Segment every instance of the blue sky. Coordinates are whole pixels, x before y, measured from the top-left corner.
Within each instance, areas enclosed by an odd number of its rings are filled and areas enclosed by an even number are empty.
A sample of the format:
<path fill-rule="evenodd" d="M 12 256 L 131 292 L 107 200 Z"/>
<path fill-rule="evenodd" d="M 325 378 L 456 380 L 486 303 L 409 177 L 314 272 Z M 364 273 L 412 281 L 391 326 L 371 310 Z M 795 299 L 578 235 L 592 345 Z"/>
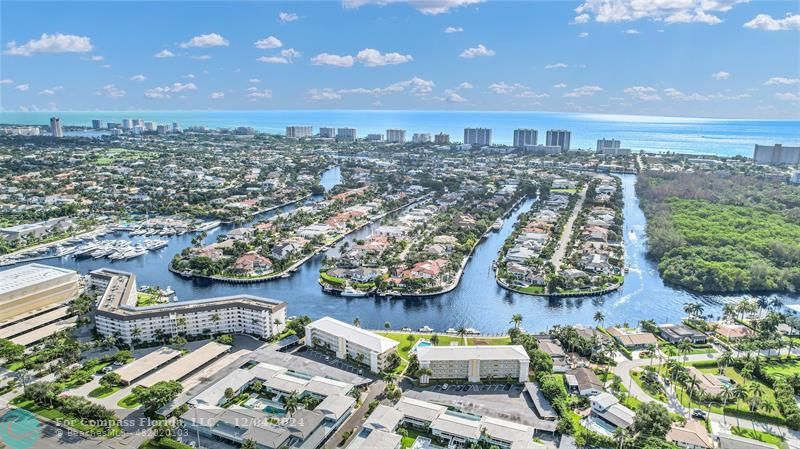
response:
<path fill-rule="evenodd" d="M 5 110 L 173 110 L 330 109 L 520 110 L 733 118 L 800 118 L 800 14 L 797 1 L 687 0 L 634 1 L 630 0 L 586 0 L 582 1 L 370 0 L 267 2 L 263 1 L 87 2 L 3 1 L 0 5 L 0 84 L 0 106 Z"/>

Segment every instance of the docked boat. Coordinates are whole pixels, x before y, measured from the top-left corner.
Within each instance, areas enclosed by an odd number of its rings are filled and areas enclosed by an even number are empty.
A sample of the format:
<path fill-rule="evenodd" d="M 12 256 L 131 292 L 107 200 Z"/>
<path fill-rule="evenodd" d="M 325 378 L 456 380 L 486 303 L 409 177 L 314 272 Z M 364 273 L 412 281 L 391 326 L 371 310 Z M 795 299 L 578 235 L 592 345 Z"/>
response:
<path fill-rule="evenodd" d="M 419 327 L 419 332 L 423 332 L 428 333 L 433 332 L 433 329 L 430 327 L 426 325 L 420 328 Z"/>
<path fill-rule="evenodd" d="M 194 230 L 198 232 L 203 232 L 208 231 L 217 227 L 221 224 L 221 222 L 217 220 L 213 220 L 215 221 L 211 221 L 203 223 L 197 226 L 196 226 Z"/>
<path fill-rule="evenodd" d="M 350 297 L 364 297 L 368 295 L 370 293 L 361 291 L 351 288 L 353 287 L 346 287 L 340 294 L 341 296 Z"/>
<path fill-rule="evenodd" d="M 168 240 L 148 240 L 144 242 L 144 248 L 148 250 L 153 251 L 160 249 L 167 246 L 168 244 Z"/>
<path fill-rule="evenodd" d="M 504 223 L 505 222 L 501 219 L 497 219 L 493 224 L 491 227 L 491 228 L 493 231 L 497 231 L 501 230 L 502 227 Z"/>

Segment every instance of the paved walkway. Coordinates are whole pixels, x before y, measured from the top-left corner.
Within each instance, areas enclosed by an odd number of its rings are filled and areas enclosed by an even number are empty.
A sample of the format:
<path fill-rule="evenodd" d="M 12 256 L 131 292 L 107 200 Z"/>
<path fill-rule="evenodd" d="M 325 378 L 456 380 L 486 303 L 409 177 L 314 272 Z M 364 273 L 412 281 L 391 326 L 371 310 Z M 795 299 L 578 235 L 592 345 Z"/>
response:
<path fill-rule="evenodd" d="M 584 187 L 581 192 L 580 197 L 576 203 L 569 218 L 566 223 L 559 240 L 558 246 L 553 255 L 552 261 L 556 274 L 560 271 L 561 262 L 566 254 L 567 248 L 572 235 L 572 230 L 575 221 L 582 208 L 586 195 L 588 187 Z"/>
<path fill-rule="evenodd" d="M 328 440 L 324 447 L 326 449 L 334 449 L 338 447 L 342 440 L 342 435 L 349 430 L 354 430 L 351 435 L 348 441 L 352 440 L 353 436 L 359 433 L 366 419 L 366 414 L 369 408 L 369 404 L 385 391 L 386 384 L 384 380 L 377 380 L 368 387 L 366 394 L 362 394 L 362 401 L 361 405 L 337 430 Z"/>

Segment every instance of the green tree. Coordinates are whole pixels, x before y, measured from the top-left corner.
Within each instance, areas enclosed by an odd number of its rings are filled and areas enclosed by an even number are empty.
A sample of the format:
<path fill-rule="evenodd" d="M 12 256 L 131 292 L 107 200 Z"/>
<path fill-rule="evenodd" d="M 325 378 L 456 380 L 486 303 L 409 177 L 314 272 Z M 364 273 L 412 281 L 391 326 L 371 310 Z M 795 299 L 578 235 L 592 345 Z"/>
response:
<path fill-rule="evenodd" d="M 669 431 L 671 427 L 671 419 L 667 410 L 662 404 L 653 401 L 641 404 L 635 415 L 634 422 L 634 428 L 642 435 L 655 437 L 663 439 Z"/>

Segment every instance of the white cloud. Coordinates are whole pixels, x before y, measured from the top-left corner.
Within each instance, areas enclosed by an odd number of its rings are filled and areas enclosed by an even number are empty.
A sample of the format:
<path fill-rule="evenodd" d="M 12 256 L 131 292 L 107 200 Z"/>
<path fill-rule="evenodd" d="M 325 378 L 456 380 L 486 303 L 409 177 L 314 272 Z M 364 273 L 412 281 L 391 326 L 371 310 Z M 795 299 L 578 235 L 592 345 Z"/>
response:
<path fill-rule="evenodd" d="M 796 78 L 774 77 L 769 79 L 763 84 L 768 85 L 791 85 L 795 84 L 800 83 L 800 79 Z"/>
<path fill-rule="evenodd" d="M 696 93 L 690 94 L 686 94 L 683 92 L 674 88 L 667 88 L 663 90 L 665 95 L 673 99 L 685 101 L 708 101 L 710 98 L 707 96 Z"/>
<path fill-rule="evenodd" d="M 800 102 L 800 95 L 790 92 L 783 92 L 781 93 L 775 93 L 775 97 L 780 100 L 785 101 L 796 102 Z"/>
<path fill-rule="evenodd" d="M 257 78 L 252 78 L 247 81 L 250 83 L 256 84 L 261 82 L 261 80 Z"/>
<path fill-rule="evenodd" d="M 167 49 L 163 49 L 163 50 L 155 54 L 154 55 L 155 58 L 170 58 L 175 56 L 175 54 L 169 50 Z"/>
<path fill-rule="evenodd" d="M 628 94 L 637 99 L 643 101 L 660 101 L 661 97 L 657 94 L 657 90 L 655 88 L 647 86 L 633 86 L 624 89 L 623 91 Z"/>
<path fill-rule="evenodd" d="M 467 82 L 463 82 L 457 86 L 456 89 L 457 90 L 467 89 L 471 89 L 474 87 L 471 83 Z"/>
<path fill-rule="evenodd" d="M 113 67 L 109 64 L 105 64 L 100 67 L 107 69 Z"/>
<path fill-rule="evenodd" d="M 171 85 L 149 89 L 145 91 L 145 97 L 153 99 L 166 99 L 171 98 L 171 94 L 186 91 L 193 91 L 198 89 L 194 83 L 185 83 L 176 82 Z"/>
<path fill-rule="evenodd" d="M 710 76 L 715 80 L 728 80 L 730 77 L 730 73 L 725 71 L 720 71 L 718 72 L 714 73 Z"/>
<path fill-rule="evenodd" d="M 494 50 L 489 49 L 482 44 L 480 44 L 476 47 L 466 48 L 460 55 L 460 57 L 465 58 L 470 58 L 492 56 L 496 54 Z"/>
<path fill-rule="evenodd" d="M 744 24 L 744 27 L 753 29 L 768 31 L 800 30 L 800 14 L 795 14 L 787 13 L 783 19 L 775 19 L 767 14 L 759 14 L 754 18 Z"/>
<path fill-rule="evenodd" d="M 372 4 L 382 6 L 393 3 L 407 3 L 422 13 L 428 15 L 436 15 L 449 12 L 451 9 L 474 4 L 480 3 L 484 0 L 343 0 L 343 6 L 346 8 L 357 8 L 366 5 Z"/>
<path fill-rule="evenodd" d="M 7 44 L 4 54 L 18 56 L 31 56 L 35 54 L 56 53 L 67 53 L 72 52 L 81 53 L 90 52 L 93 48 L 90 38 L 85 36 L 69 35 L 59 33 L 53 34 L 43 33 L 39 39 L 33 39 L 22 45 L 18 46 L 14 40 Z"/>
<path fill-rule="evenodd" d="M 600 87 L 595 85 L 586 85 L 573 89 L 571 92 L 564 94 L 564 97 L 575 97 L 592 96 L 604 90 Z"/>
<path fill-rule="evenodd" d="M 347 55 L 343 56 L 332 54 L 326 53 L 322 53 L 313 57 L 311 61 L 313 65 L 331 65 L 339 67 L 351 67 L 354 63 L 354 57 Z"/>
<path fill-rule="evenodd" d="M 455 103 L 464 103 L 468 101 L 467 99 L 455 92 L 448 92 L 445 97 L 444 99 L 446 102 Z"/>
<path fill-rule="evenodd" d="M 556 63 L 554 64 L 548 64 L 543 67 L 546 69 L 550 69 L 567 68 L 568 66 L 567 64 L 563 63 Z"/>
<path fill-rule="evenodd" d="M 130 78 L 131 81 L 141 82 L 146 80 L 146 77 L 142 74 L 138 74 L 131 77 Z"/>
<path fill-rule="evenodd" d="M 194 79 L 196 76 L 194 74 L 190 73 L 180 76 L 183 78 L 188 79 Z"/>
<path fill-rule="evenodd" d="M 229 42 L 222 36 L 216 33 L 212 33 L 195 36 L 188 41 L 180 44 L 181 48 L 201 48 L 223 46 L 229 46 Z"/>
<path fill-rule="evenodd" d="M 548 94 L 538 93 L 530 89 L 529 87 L 519 83 L 509 84 L 502 81 L 500 82 L 494 83 L 488 86 L 489 90 L 497 94 L 504 95 L 509 95 L 518 98 L 539 98 L 548 97 Z"/>
<path fill-rule="evenodd" d="M 9 79 L 2 79 L 1 81 L 0 79 L 0 84 L 13 84 L 13 80 Z"/>
<path fill-rule="evenodd" d="M 273 36 L 269 36 L 265 38 L 255 42 L 255 47 L 261 49 L 271 49 L 283 47 L 283 43 L 277 38 Z"/>
<path fill-rule="evenodd" d="M 19 85 L 15 86 L 15 89 L 19 91 L 24 92 L 28 91 L 30 89 L 30 85 L 28 84 L 17 84 Z"/>
<path fill-rule="evenodd" d="M 715 13 L 727 12 L 737 4 L 746 2 L 749 0 L 663 0 L 653 1 L 631 0 L 585 0 L 575 11 L 578 15 L 573 21 L 583 20 L 587 21 L 593 15 L 596 22 L 627 22 L 645 19 L 661 21 L 668 23 L 701 23 L 713 25 L 722 21 Z"/>
<path fill-rule="evenodd" d="M 590 18 L 589 14 L 580 14 L 573 19 L 572 24 L 585 24 L 589 22 Z"/>
<path fill-rule="evenodd" d="M 396 52 L 384 53 L 383 54 L 378 50 L 370 48 L 365 48 L 356 55 L 356 59 L 361 63 L 369 67 L 391 65 L 407 63 L 413 60 L 412 55 L 404 55 Z"/>
<path fill-rule="evenodd" d="M 118 88 L 113 84 L 106 84 L 94 94 L 111 98 L 118 98 L 122 97 L 126 95 L 126 91 L 122 89 Z"/>
<path fill-rule="evenodd" d="M 94 56 L 82 57 L 81 58 L 82 60 L 89 61 L 97 62 L 98 61 L 103 61 L 104 59 L 104 57 L 99 55 L 92 55 Z"/>
<path fill-rule="evenodd" d="M 630 29 L 623 30 L 623 34 L 636 35 L 641 33 L 637 30 L 632 28 Z"/>
<path fill-rule="evenodd" d="M 430 94 L 435 86 L 433 81 L 423 79 L 416 76 L 408 80 L 394 83 L 385 87 L 373 88 L 362 88 L 364 87 L 345 89 L 340 89 L 335 93 L 342 94 L 366 94 L 376 96 L 380 96 L 399 93 L 408 92 L 418 96 L 424 96 Z"/>
<path fill-rule="evenodd" d="M 223 93 L 225 92 L 214 92 L 210 94 L 209 98 L 212 99 L 216 100 L 219 99 L 224 99 L 225 94 Z"/>
<path fill-rule="evenodd" d="M 274 64 L 288 64 L 292 63 L 294 58 L 300 57 L 302 54 L 292 48 L 288 48 L 281 51 L 279 56 L 264 56 L 257 58 L 257 61 L 265 63 Z"/>
<path fill-rule="evenodd" d="M 332 89 L 328 88 L 322 89 L 317 89 L 315 88 L 308 91 L 309 98 L 316 101 L 327 100 L 337 100 L 343 97 Z"/>
<path fill-rule="evenodd" d="M 578 34 L 579 39 L 580 38 L 585 38 L 589 36 L 589 33 L 587 32 L 582 32 Z"/>
<path fill-rule="evenodd" d="M 448 26 L 445 30 L 444 32 L 447 33 L 459 33 L 464 31 L 462 27 L 458 27 Z"/>
<path fill-rule="evenodd" d="M 190 56 L 191 59 L 196 60 L 210 60 L 212 57 L 209 55 L 193 55 L 195 56 Z"/>
<path fill-rule="evenodd" d="M 272 91 L 268 89 L 264 89 L 260 90 L 255 87 L 251 87 L 247 89 L 248 92 L 247 97 L 254 101 L 258 99 L 267 99 L 272 98 Z"/>
<path fill-rule="evenodd" d="M 280 21 L 284 23 L 294 22 L 295 21 L 299 19 L 299 17 L 296 13 L 280 12 L 278 16 Z"/>
<path fill-rule="evenodd" d="M 555 88 L 564 88 L 568 86 L 564 83 L 558 83 L 552 86 Z"/>
<path fill-rule="evenodd" d="M 51 96 L 55 95 L 58 91 L 62 90 L 64 88 L 61 86 L 54 86 L 54 87 L 42 90 L 43 91 L 38 92 L 38 95 L 47 96 Z"/>

